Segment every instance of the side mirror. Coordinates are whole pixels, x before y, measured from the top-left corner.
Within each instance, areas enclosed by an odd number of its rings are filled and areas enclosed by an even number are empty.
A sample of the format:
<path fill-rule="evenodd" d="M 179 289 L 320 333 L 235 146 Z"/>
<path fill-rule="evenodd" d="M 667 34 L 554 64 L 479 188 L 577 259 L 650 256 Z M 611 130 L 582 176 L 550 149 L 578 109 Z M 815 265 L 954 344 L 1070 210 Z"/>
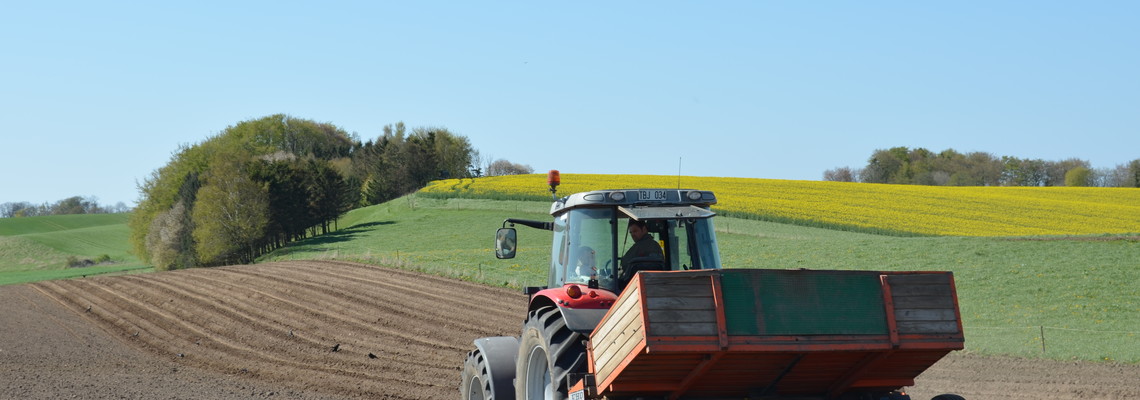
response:
<path fill-rule="evenodd" d="M 501 228 L 497 230 L 495 242 L 495 254 L 498 259 L 510 259 L 515 257 L 517 242 L 517 231 L 513 228 Z"/>

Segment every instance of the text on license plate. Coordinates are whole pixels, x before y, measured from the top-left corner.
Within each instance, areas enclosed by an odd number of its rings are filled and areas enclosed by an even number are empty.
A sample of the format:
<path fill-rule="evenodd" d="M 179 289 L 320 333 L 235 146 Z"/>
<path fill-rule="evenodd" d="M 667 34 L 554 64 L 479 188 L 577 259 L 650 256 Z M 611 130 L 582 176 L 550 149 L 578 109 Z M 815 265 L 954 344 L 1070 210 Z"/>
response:
<path fill-rule="evenodd" d="M 638 190 L 638 200 L 643 201 L 662 201 L 666 200 L 666 190 Z"/>

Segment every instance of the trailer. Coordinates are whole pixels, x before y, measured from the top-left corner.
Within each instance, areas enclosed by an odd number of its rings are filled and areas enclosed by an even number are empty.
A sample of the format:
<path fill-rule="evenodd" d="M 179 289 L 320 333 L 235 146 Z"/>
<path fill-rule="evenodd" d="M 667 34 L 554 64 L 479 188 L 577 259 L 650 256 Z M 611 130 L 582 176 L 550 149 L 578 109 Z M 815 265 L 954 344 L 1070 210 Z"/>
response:
<path fill-rule="evenodd" d="M 623 398 L 627 397 L 684 398 L 786 398 L 839 399 L 850 393 L 891 393 L 915 383 L 913 379 L 951 351 L 962 349 L 964 341 L 952 274 L 948 272 L 899 272 L 736 269 L 700 271 L 644 272 L 624 291 L 589 338 L 589 374 L 570 390 L 570 398 Z"/>

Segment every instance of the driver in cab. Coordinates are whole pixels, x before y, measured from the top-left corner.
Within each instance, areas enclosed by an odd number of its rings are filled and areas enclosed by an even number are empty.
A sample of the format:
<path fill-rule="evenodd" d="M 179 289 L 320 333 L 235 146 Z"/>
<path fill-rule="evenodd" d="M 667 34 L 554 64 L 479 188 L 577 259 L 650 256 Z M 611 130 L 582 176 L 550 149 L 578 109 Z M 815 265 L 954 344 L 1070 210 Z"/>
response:
<path fill-rule="evenodd" d="M 649 234 L 647 225 L 645 221 L 630 219 L 627 228 L 628 232 L 635 242 L 624 254 L 621 258 L 621 265 L 623 272 L 622 276 L 626 282 L 634 276 L 635 270 L 643 270 L 650 269 L 652 270 L 661 269 L 664 258 L 662 249 L 656 240 Z M 648 261 L 656 266 L 656 268 L 646 268 L 643 266 L 634 264 L 641 264 Z"/>

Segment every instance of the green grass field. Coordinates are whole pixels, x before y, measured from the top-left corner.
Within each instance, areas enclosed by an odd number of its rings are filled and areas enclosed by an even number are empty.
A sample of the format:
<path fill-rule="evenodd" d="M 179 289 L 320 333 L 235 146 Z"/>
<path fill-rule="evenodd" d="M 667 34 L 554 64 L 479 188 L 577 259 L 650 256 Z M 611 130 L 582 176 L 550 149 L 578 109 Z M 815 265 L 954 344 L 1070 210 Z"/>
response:
<path fill-rule="evenodd" d="M 127 220 L 128 214 L 95 214 L 91 215 L 66 215 L 0 219 L 0 285 L 105 274 L 144 271 L 150 269 L 129 252 Z M 80 268 L 68 268 L 67 263 L 69 257 L 93 260 L 104 255 L 110 257 L 111 263 Z"/>
<path fill-rule="evenodd" d="M 84 214 L 82 215 L 69 215 L 47 216 L 20 218 L 6 218 L 0 219 L 0 236 L 11 236 L 53 232 L 102 226 L 125 224 L 130 214 Z"/>
<path fill-rule="evenodd" d="M 495 259 L 491 249 L 495 231 L 508 216 L 538 219 L 550 218 L 547 212 L 549 205 L 541 202 L 444 199 L 433 199 L 411 196 L 374 206 L 351 211 L 339 220 L 339 231 L 295 243 L 263 257 L 259 261 L 303 259 L 346 259 L 372 263 L 393 264 L 418 271 L 499 286 L 545 285 L 551 235 L 549 231 L 519 229 L 519 241 L 525 245 L 516 259 L 506 261 Z"/>
<path fill-rule="evenodd" d="M 1134 284 L 1140 281 L 1140 243 L 1133 237 L 1012 238 L 894 237 L 797 226 L 752 220 L 718 217 L 717 224 L 723 264 L 727 268 L 788 268 L 890 270 L 950 270 L 955 274 L 969 351 L 982 354 L 996 354 L 1063 359 L 1140 362 L 1140 288 Z M 550 248 L 551 233 L 523 227 L 519 229 L 520 256 L 512 260 L 496 260 L 492 253 L 493 233 L 507 217 L 548 220 L 548 202 L 420 198 L 408 197 L 382 205 L 352 211 L 340 221 L 341 231 L 297 243 L 263 258 L 267 260 L 330 258 L 399 265 L 410 269 L 494 285 L 516 287 L 545 284 Z M 1046 348 L 1042 352 L 1042 331 Z"/>

